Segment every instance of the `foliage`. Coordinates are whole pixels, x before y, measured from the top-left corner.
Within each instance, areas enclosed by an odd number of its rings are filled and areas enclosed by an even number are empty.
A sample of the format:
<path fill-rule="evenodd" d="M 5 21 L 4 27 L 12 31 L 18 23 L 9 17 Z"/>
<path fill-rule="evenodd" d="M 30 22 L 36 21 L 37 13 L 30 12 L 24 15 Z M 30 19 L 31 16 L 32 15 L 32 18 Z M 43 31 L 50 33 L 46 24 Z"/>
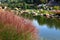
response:
<path fill-rule="evenodd" d="M 40 0 L 42 4 L 43 3 L 46 3 L 48 1 L 46 0 Z"/>
<path fill-rule="evenodd" d="M 0 40 L 38 40 L 38 38 L 37 29 L 32 25 L 31 21 L 29 21 L 21 17 L 14 15 L 14 13 L 12 12 L 6 11 L 2 11 L 4 10 L 0 9 Z"/>
<path fill-rule="evenodd" d="M 39 25 L 43 25 L 42 26 L 46 24 L 49 28 L 53 28 L 53 27 L 57 29 L 60 29 L 60 20 L 57 18 L 50 18 L 38 16 L 35 16 L 37 17 L 33 17 L 38 21 Z"/>
<path fill-rule="evenodd" d="M 60 10 L 60 6 L 54 6 L 53 8 L 56 10 Z"/>

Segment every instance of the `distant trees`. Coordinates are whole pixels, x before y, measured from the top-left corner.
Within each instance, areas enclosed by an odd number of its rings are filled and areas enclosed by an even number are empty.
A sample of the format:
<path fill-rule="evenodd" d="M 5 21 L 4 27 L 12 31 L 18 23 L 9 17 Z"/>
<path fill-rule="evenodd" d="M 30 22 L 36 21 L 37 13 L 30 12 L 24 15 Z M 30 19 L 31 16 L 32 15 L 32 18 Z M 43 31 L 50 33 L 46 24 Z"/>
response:
<path fill-rule="evenodd" d="M 60 0 L 55 0 L 56 2 L 60 4 Z"/>
<path fill-rule="evenodd" d="M 47 3 L 52 0 L 0 0 L 1 2 L 12 3 L 17 3 L 24 2 L 30 4 L 38 4 L 43 3 Z M 53 1 L 60 2 L 60 0 L 55 0 Z"/>
<path fill-rule="evenodd" d="M 49 0 L 0 0 L 1 2 L 5 2 L 9 3 L 13 2 L 17 3 L 22 2 L 33 4 L 35 3 L 37 4 L 44 3 L 45 3 Z"/>
<path fill-rule="evenodd" d="M 10 2 L 17 3 L 24 2 L 30 4 L 38 4 L 43 3 L 47 3 L 52 0 L 0 0 L 1 2 L 12 3 Z M 53 1 L 60 2 L 60 0 L 55 0 Z"/>
<path fill-rule="evenodd" d="M 9 3 L 13 3 L 11 2 L 15 3 L 18 3 L 23 2 L 31 4 L 35 3 L 39 4 L 37 3 L 40 3 L 40 0 L 0 0 L 0 2 L 1 2 L 5 3 L 3 2 Z"/>

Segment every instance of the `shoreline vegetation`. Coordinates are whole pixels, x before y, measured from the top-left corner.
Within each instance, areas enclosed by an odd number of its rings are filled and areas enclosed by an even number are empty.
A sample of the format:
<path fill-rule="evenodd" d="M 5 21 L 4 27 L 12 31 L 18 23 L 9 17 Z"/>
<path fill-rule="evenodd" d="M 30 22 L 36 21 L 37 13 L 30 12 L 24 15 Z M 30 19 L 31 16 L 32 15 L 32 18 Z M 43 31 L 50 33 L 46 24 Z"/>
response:
<path fill-rule="evenodd" d="M 44 6 L 42 5 L 42 8 L 39 9 L 25 9 L 25 6 L 24 6 L 24 9 L 18 8 L 17 7 L 14 7 L 13 9 L 10 7 L 10 8 L 6 5 L 5 4 L 2 5 L 2 4 L 0 4 L 1 6 L 0 6 L 0 9 L 6 10 L 6 11 L 11 11 L 11 12 L 14 12 L 14 14 L 19 15 L 19 16 L 25 15 L 26 14 L 26 15 L 31 15 L 31 16 L 39 16 L 40 15 L 40 16 L 46 16 L 47 18 L 54 18 L 55 16 L 56 18 L 60 18 L 60 11 L 59 8 L 60 6 L 54 6 L 54 10 L 53 7 Z M 3 5 L 4 5 L 4 6 Z M 47 9 L 46 8 L 47 8 Z"/>
<path fill-rule="evenodd" d="M 38 9 L 20 9 L 18 8 L 12 9 L 6 6 L 4 8 L 1 6 L 0 5 L 0 9 L 14 13 L 16 15 L 20 16 L 25 15 L 38 16 L 46 16 L 48 18 L 55 18 L 53 17 L 58 18 L 60 19 L 60 10 L 50 10 Z"/>
<path fill-rule="evenodd" d="M 31 21 L 28 20 L 18 16 L 14 14 L 15 13 L 10 10 L 9 12 L 9 10 L 5 10 L 0 7 L 0 40 L 38 40 L 38 30 L 33 26 L 35 25 L 32 25 Z"/>

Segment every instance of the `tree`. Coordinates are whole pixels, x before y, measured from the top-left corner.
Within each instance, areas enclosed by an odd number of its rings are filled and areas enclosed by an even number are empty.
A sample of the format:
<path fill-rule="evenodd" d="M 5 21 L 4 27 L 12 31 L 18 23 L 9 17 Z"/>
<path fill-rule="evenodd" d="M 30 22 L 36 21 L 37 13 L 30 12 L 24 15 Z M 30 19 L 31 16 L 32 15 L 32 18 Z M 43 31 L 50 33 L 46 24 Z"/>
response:
<path fill-rule="evenodd" d="M 49 1 L 47 0 L 40 0 L 42 4 L 43 3 L 47 3 Z"/>

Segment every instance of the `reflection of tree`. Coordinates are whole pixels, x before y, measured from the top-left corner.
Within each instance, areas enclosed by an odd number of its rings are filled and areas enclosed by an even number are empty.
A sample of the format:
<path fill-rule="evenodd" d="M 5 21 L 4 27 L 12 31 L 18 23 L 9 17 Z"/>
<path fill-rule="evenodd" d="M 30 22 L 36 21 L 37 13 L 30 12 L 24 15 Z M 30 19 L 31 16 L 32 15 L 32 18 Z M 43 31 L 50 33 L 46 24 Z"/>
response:
<path fill-rule="evenodd" d="M 51 28 L 55 27 L 56 29 L 60 29 L 60 20 L 56 18 L 53 19 L 51 18 L 39 17 L 34 18 L 37 20 L 40 25 L 45 25 L 46 23 L 48 27 Z"/>
<path fill-rule="evenodd" d="M 21 16 L 28 19 L 33 20 L 33 18 L 32 14 L 24 13 L 22 14 L 21 15 Z"/>
<path fill-rule="evenodd" d="M 56 30 L 58 28 L 60 28 L 60 20 L 59 19 L 55 19 L 55 26 Z"/>
<path fill-rule="evenodd" d="M 33 16 L 25 14 L 26 15 L 21 15 L 25 18 L 27 18 L 31 20 L 36 19 L 40 25 L 45 25 L 45 24 L 50 28 L 54 28 L 55 26 L 56 29 L 60 29 L 60 20 L 56 18 L 52 19 L 54 18 L 48 18 L 40 16 L 33 17 Z"/>
<path fill-rule="evenodd" d="M 38 21 L 38 22 L 40 25 L 44 25 L 45 23 L 45 18 L 44 17 L 40 17 L 38 16 L 34 18 Z"/>

